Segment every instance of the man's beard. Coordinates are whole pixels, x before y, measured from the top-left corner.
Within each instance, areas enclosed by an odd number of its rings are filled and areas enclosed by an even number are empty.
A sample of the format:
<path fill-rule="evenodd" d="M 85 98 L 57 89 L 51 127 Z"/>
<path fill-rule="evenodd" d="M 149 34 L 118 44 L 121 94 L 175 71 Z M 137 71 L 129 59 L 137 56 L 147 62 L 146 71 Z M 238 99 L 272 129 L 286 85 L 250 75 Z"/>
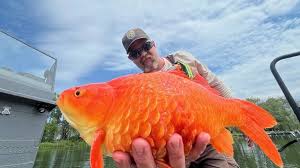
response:
<path fill-rule="evenodd" d="M 145 64 L 144 67 L 144 72 L 146 73 L 153 72 L 158 70 L 158 61 L 154 60 L 150 60 L 153 62 L 150 64 Z"/>

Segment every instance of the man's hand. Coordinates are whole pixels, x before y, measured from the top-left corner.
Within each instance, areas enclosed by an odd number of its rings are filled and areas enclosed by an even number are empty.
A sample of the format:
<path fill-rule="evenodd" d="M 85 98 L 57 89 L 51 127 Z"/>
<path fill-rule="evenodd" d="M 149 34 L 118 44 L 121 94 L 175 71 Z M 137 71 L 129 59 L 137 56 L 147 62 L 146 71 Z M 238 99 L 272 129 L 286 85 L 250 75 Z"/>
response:
<path fill-rule="evenodd" d="M 167 148 L 170 166 L 174 168 L 185 168 L 187 164 L 188 166 L 190 161 L 193 161 L 199 158 L 204 151 L 207 145 L 210 141 L 210 136 L 206 133 L 202 133 L 197 136 L 196 142 L 189 155 L 185 158 L 183 145 L 182 138 L 179 134 L 174 134 L 169 140 L 167 144 Z M 132 146 L 132 156 L 135 161 L 132 161 L 130 156 L 128 153 L 120 152 L 114 152 L 112 156 L 118 168 L 129 168 L 136 163 L 137 168 L 155 168 L 157 167 L 152 154 L 150 146 L 147 141 L 141 138 L 138 138 L 133 141 Z"/>

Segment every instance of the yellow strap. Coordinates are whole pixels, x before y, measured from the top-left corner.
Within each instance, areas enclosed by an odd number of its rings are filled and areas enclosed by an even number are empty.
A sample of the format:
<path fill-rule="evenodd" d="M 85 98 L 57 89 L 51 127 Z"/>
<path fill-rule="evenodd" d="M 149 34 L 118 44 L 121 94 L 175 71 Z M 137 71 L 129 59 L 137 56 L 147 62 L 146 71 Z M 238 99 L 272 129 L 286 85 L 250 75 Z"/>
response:
<path fill-rule="evenodd" d="M 192 79 L 194 78 L 194 75 L 189 65 L 183 62 L 179 61 L 176 62 L 179 63 L 182 69 L 189 78 Z"/>

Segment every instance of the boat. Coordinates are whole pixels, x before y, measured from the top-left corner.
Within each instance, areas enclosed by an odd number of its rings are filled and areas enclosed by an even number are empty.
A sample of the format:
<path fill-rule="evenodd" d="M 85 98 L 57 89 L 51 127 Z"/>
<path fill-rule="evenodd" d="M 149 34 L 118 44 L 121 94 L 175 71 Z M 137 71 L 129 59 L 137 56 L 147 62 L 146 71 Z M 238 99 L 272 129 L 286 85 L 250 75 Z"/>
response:
<path fill-rule="evenodd" d="M 55 106 L 55 95 L 54 88 L 57 63 L 57 59 L 35 48 L 20 40 L 1 30 L 0 33 L 0 168 L 32 168 L 37 154 L 39 144 L 41 140 L 44 129 L 49 113 Z"/>

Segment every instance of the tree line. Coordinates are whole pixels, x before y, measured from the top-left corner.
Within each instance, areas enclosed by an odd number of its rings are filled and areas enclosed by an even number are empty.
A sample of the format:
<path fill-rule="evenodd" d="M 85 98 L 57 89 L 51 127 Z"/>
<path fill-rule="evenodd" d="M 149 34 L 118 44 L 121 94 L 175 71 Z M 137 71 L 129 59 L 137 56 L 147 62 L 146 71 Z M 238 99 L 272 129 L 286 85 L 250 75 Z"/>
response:
<path fill-rule="evenodd" d="M 296 117 L 285 98 L 280 97 L 278 98 L 269 98 L 265 100 L 258 98 L 247 98 L 246 100 L 254 103 L 268 111 L 275 117 L 278 123 L 274 128 L 267 129 L 267 131 L 290 131 L 299 130 L 300 126 L 299 122 Z M 57 107 L 52 110 L 45 126 L 44 133 L 42 138 L 42 142 L 51 142 L 60 140 L 64 140 L 77 141 L 81 140 L 79 133 L 75 129 L 71 127 L 63 117 L 59 109 Z M 230 129 L 234 134 L 238 131 L 235 129 Z"/>

